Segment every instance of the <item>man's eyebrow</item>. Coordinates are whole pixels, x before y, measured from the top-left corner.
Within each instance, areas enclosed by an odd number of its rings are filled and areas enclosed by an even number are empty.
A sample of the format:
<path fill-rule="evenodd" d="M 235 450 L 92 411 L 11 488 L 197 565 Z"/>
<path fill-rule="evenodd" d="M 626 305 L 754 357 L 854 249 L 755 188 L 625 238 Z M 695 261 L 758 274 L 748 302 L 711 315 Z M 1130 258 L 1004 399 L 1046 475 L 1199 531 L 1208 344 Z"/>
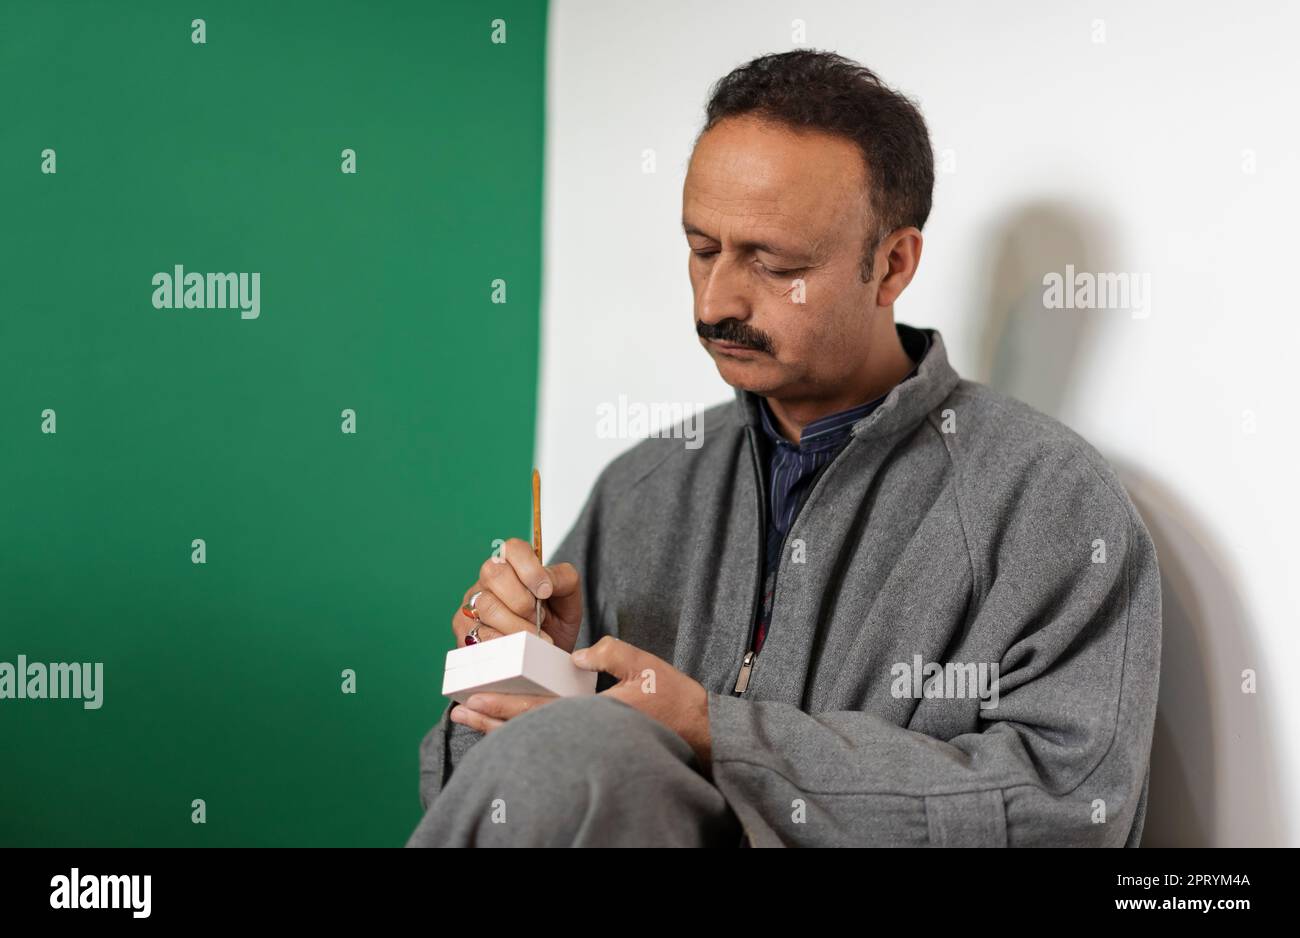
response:
<path fill-rule="evenodd" d="M 736 242 L 739 247 L 750 248 L 785 257 L 795 258 L 810 259 L 813 255 L 811 251 L 793 247 L 787 247 L 761 241 L 742 241 Z M 688 235 L 696 235 L 714 240 L 718 240 L 690 223 L 683 222 L 684 233 Z"/>

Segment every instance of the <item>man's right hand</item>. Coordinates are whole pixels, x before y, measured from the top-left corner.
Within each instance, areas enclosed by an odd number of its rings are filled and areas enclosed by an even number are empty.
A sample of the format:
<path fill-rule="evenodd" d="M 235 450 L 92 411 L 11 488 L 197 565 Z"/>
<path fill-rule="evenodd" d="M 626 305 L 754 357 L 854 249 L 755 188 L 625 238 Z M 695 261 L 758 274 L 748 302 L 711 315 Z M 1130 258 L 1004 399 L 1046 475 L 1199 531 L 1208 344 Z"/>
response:
<path fill-rule="evenodd" d="M 474 593 L 482 591 L 475 605 L 479 620 L 478 639 L 488 640 L 521 631 L 535 631 L 535 600 L 543 599 L 542 638 L 570 653 L 574 650 L 582 618 L 582 594 L 579 574 L 572 564 L 564 563 L 544 567 L 538 560 L 530 545 L 518 537 L 505 542 L 499 556 L 491 556 L 482 564 L 478 581 L 465 592 L 461 606 L 452 617 L 452 629 L 459 648 L 465 644 L 465 637 L 475 625 L 475 620 L 464 613 L 464 605 Z"/>

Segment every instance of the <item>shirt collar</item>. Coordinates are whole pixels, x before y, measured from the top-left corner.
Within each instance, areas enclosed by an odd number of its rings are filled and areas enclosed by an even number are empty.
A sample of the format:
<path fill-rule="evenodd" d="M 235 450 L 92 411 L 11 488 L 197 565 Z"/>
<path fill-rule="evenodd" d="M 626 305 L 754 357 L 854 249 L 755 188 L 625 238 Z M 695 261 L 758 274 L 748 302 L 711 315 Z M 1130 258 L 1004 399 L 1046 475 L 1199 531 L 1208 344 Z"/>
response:
<path fill-rule="evenodd" d="M 798 452 L 813 453 L 837 446 L 846 440 L 856 422 L 870 415 L 889 396 L 887 392 L 873 400 L 814 420 L 804 427 L 797 445 L 786 439 L 777 429 L 766 398 L 759 397 L 759 410 L 762 428 L 767 436 L 776 444 Z M 900 383 L 913 377 L 930 348 L 930 335 L 924 331 L 898 324 L 896 327 L 905 350 L 914 363 L 913 367 Z"/>

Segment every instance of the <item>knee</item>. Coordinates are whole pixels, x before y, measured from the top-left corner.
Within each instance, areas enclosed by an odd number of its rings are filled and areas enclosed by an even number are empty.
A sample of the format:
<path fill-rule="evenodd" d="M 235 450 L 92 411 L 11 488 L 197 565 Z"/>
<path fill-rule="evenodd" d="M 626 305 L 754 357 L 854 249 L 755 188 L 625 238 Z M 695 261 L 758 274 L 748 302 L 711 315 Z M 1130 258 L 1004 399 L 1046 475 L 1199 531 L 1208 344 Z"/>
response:
<path fill-rule="evenodd" d="M 693 755 L 688 744 L 673 731 L 629 705 L 614 698 L 599 695 L 588 697 L 562 698 L 516 718 L 488 734 L 473 747 L 458 770 L 468 769 L 473 761 L 475 774 L 504 772 L 516 778 L 525 773 L 551 785 L 598 779 L 607 783 L 642 774 L 662 764 L 666 755 L 686 763 Z"/>
<path fill-rule="evenodd" d="M 560 699 L 515 718 L 485 736 L 470 749 L 413 837 L 415 843 L 450 845 L 601 845 L 637 837 L 668 836 L 664 831 L 677 831 L 684 843 L 695 836 L 696 816 L 705 797 L 699 786 L 706 785 L 689 766 L 694 752 L 674 731 L 618 699 L 599 696 Z"/>

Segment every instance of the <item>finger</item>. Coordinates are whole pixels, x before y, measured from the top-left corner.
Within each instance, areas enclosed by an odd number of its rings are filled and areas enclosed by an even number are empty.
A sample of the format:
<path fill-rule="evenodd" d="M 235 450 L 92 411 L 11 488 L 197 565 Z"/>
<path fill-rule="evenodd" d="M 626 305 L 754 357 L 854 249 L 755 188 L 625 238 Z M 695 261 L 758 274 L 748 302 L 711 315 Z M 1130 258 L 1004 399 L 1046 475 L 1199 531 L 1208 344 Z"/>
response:
<path fill-rule="evenodd" d="M 479 642 L 502 638 L 503 634 L 495 629 L 472 620 L 464 620 L 465 626 L 453 626 L 453 631 L 456 636 L 456 647 L 468 647 L 472 644 L 466 640 L 476 624 L 480 627 L 475 635 Z"/>
<path fill-rule="evenodd" d="M 477 636 L 480 641 L 501 637 L 503 633 L 466 615 L 462 605 L 452 617 L 451 624 L 457 647 L 465 646 L 465 640 L 470 631 L 478 624 L 479 629 Z"/>
<path fill-rule="evenodd" d="M 536 627 L 532 619 L 533 606 L 529 606 L 529 618 L 526 619 L 518 615 L 496 596 L 492 591 L 484 589 L 480 593 L 475 605 L 478 621 L 490 627 L 503 635 L 511 634 L 521 631 L 535 631 Z"/>
<path fill-rule="evenodd" d="M 528 586 L 521 580 L 520 575 L 513 565 L 506 559 L 506 551 L 511 550 L 508 541 L 500 556 L 493 556 L 484 561 L 479 570 L 479 580 L 481 587 L 488 589 L 517 615 L 527 618 L 531 617 L 534 604 L 537 598 Z M 520 544 L 524 543 L 515 539 Z"/>
<path fill-rule="evenodd" d="M 563 622 L 573 624 L 579 623 L 582 619 L 583 603 L 580 577 L 576 568 L 571 563 L 561 563 L 545 567 L 554 585 L 554 590 L 546 604 L 554 615 Z"/>
<path fill-rule="evenodd" d="M 496 719 L 480 713 L 462 705 L 458 705 L 452 709 L 449 718 L 452 722 L 456 722 L 484 733 L 488 733 L 504 725 L 504 720 Z"/>
<path fill-rule="evenodd" d="M 542 603 L 541 608 L 542 616 L 540 638 L 551 644 L 557 644 L 553 633 L 557 630 L 562 630 L 567 628 L 563 623 L 559 622 L 546 603 Z M 527 619 L 529 632 L 538 636 L 535 609 L 530 609 Z"/>
<path fill-rule="evenodd" d="M 458 647 L 466 646 L 466 638 L 476 625 L 480 627 L 476 637 L 481 641 L 499 638 L 508 633 L 488 625 L 484 620 L 472 617 L 466 611 L 464 603 L 452 617 L 452 630 Z M 543 630 L 540 636 L 544 641 L 554 645 L 557 640 L 546 630 L 564 627 L 558 623 L 543 603 Z M 485 593 L 477 582 L 465 595 L 466 602 L 476 592 Z M 476 612 L 481 613 L 485 596 L 481 595 L 476 605 Z M 535 631 L 535 621 L 531 617 L 528 621 L 528 631 Z"/>
<path fill-rule="evenodd" d="M 552 701 L 558 698 L 548 695 L 530 695 L 509 693 L 481 692 L 470 696 L 464 706 L 473 711 L 489 718 L 504 720 L 512 719 Z"/>
<path fill-rule="evenodd" d="M 505 543 L 502 553 L 515 572 L 519 580 L 531 593 L 534 598 L 547 599 L 554 591 L 554 584 L 551 580 L 550 574 L 537 558 L 531 545 L 518 538 L 512 538 Z"/>
<path fill-rule="evenodd" d="M 583 670 L 605 672 L 622 680 L 635 666 L 635 656 L 641 653 L 634 646 L 611 636 L 604 636 L 595 645 L 575 651 L 572 656 L 573 663 Z"/>

